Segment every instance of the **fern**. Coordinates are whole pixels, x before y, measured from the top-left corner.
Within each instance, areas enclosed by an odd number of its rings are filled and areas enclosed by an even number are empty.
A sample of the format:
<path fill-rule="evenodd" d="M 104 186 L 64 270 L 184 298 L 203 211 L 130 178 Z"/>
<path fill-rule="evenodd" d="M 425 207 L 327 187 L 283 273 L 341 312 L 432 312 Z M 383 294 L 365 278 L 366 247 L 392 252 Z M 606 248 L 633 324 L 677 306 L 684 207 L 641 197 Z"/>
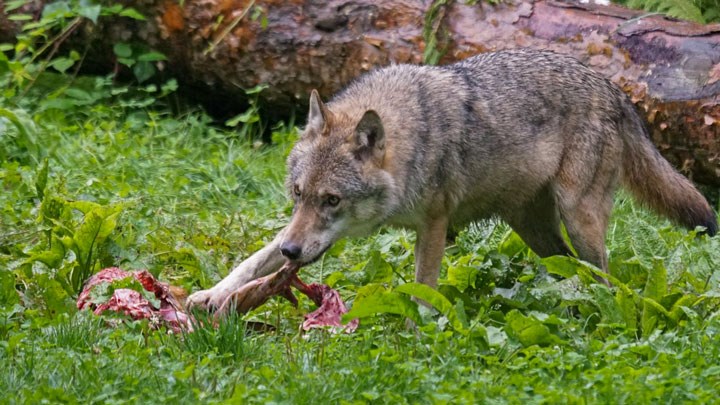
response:
<path fill-rule="evenodd" d="M 648 11 L 664 13 L 671 17 L 694 21 L 700 23 L 708 23 L 706 16 L 718 18 L 718 10 L 719 6 L 716 0 L 695 1 L 691 0 L 629 0 L 621 3 L 625 3 L 629 7 L 643 9 Z"/>
<path fill-rule="evenodd" d="M 700 7 L 703 11 L 703 15 L 707 23 L 716 22 L 720 22 L 720 0 L 700 0 Z"/>

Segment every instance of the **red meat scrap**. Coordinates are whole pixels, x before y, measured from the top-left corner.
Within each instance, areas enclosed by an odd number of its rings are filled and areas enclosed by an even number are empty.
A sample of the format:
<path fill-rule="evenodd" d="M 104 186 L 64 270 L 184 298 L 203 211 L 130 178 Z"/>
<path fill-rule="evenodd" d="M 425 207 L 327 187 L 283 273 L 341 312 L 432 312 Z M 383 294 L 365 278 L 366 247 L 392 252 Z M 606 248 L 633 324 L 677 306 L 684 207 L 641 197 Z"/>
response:
<path fill-rule="evenodd" d="M 152 325 L 158 327 L 163 324 L 167 326 L 176 333 L 182 330 L 191 331 L 192 327 L 190 318 L 182 310 L 180 305 L 175 299 L 170 292 L 168 284 L 157 281 L 147 270 L 127 272 L 115 267 L 107 268 L 92 276 L 86 283 L 77 300 L 77 307 L 81 310 L 85 309 L 92 310 L 97 316 L 106 311 L 110 311 L 124 314 L 136 320 L 143 319 L 149 319 Z M 151 293 L 156 298 L 152 302 L 140 292 L 130 288 L 116 288 L 105 302 L 95 302 L 93 292 L 97 293 L 99 288 L 107 288 L 117 282 L 133 278 L 139 282 L 145 290 Z"/>
<path fill-rule="evenodd" d="M 165 325 L 173 332 L 192 331 L 192 319 L 184 312 L 183 308 L 172 293 L 170 285 L 158 281 L 146 270 L 127 272 L 113 266 L 103 270 L 89 278 L 77 300 L 78 310 L 88 309 L 99 315 L 107 311 L 123 314 L 135 319 L 149 319 L 153 326 Z M 306 316 L 302 326 L 303 330 L 328 327 L 335 332 L 353 333 L 360 322 L 356 319 L 343 326 L 340 319 L 348 310 L 338 292 L 326 285 L 318 284 L 305 284 L 296 276 L 300 266 L 288 263 L 276 273 L 251 281 L 230 295 L 215 314 L 216 318 L 226 315 L 230 311 L 245 313 L 261 305 L 274 295 L 279 295 L 289 300 L 297 307 L 297 300 L 291 290 L 292 286 L 309 297 L 319 308 Z M 123 288 L 135 279 L 146 293 L 132 288 Z"/>
<path fill-rule="evenodd" d="M 306 284 L 297 276 L 300 266 L 293 263 L 286 263 L 280 270 L 267 276 L 256 279 L 246 284 L 230 295 L 220 307 L 216 313 L 216 317 L 226 316 L 229 311 L 245 313 L 264 304 L 271 296 L 278 295 L 289 300 L 295 307 L 299 303 L 291 290 L 292 286 L 311 299 L 320 308 L 309 314 L 305 315 L 305 320 L 302 325 L 302 329 L 306 331 L 311 329 L 328 327 L 335 332 L 344 331 L 352 334 L 357 328 L 359 323 L 358 319 L 353 320 L 346 325 L 342 325 L 341 321 L 342 315 L 349 312 L 338 292 L 326 285 L 320 284 Z"/>
<path fill-rule="evenodd" d="M 320 307 L 312 313 L 305 315 L 305 320 L 302 325 L 302 329 L 307 331 L 313 328 L 319 328 L 330 327 L 331 331 L 338 332 L 343 331 L 347 333 L 351 333 L 355 331 L 359 324 L 359 319 L 350 320 L 346 325 L 342 325 L 341 321 L 342 317 L 348 310 L 338 292 L 326 285 L 320 284 L 310 284 L 309 287 L 315 290 L 319 290 L 322 298 Z"/>

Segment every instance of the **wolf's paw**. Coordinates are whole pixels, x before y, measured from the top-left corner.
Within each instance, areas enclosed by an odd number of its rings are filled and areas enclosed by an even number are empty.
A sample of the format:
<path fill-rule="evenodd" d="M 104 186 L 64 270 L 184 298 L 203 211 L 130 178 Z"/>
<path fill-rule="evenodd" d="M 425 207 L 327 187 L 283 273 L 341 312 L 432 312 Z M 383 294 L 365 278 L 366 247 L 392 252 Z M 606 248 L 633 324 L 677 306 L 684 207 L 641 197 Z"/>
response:
<path fill-rule="evenodd" d="M 231 292 L 215 287 L 210 289 L 198 291 L 189 296 L 186 303 L 187 308 L 199 308 L 204 309 L 210 312 L 215 312 L 224 302 Z"/>

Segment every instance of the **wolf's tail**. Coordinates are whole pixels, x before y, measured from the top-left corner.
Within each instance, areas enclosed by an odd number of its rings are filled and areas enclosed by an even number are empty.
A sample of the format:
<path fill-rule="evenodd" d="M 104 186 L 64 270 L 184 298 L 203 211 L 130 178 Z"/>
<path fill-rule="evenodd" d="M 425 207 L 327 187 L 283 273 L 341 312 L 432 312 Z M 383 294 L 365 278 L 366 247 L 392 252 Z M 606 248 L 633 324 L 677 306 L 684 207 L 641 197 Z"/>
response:
<path fill-rule="evenodd" d="M 660 154 L 651 142 L 646 128 L 629 100 L 624 99 L 624 124 L 625 128 L 621 128 L 625 145 L 623 155 L 622 179 L 623 183 L 641 202 L 657 212 L 690 229 L 700 226 L 706 227 L 706 233 L 712 236 L 717 233 L 718 225 L 715 214 L 707 201 L 688 179 L 676 171 Z"/>

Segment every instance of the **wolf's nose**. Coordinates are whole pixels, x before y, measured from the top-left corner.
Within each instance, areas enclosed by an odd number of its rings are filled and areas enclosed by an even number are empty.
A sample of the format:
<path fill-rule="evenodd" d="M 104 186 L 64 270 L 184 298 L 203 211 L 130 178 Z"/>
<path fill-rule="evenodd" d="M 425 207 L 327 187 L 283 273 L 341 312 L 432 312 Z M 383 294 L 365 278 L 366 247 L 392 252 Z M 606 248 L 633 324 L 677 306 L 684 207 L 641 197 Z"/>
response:
<path fill-rule="evenodd" d="M 299 258 L 301 254 L 301 247 L 295 243 L 286 241 L 281 244 L 280 248 L 282 255 L 286 257 L 291 260 L 295 260 Z"/>

